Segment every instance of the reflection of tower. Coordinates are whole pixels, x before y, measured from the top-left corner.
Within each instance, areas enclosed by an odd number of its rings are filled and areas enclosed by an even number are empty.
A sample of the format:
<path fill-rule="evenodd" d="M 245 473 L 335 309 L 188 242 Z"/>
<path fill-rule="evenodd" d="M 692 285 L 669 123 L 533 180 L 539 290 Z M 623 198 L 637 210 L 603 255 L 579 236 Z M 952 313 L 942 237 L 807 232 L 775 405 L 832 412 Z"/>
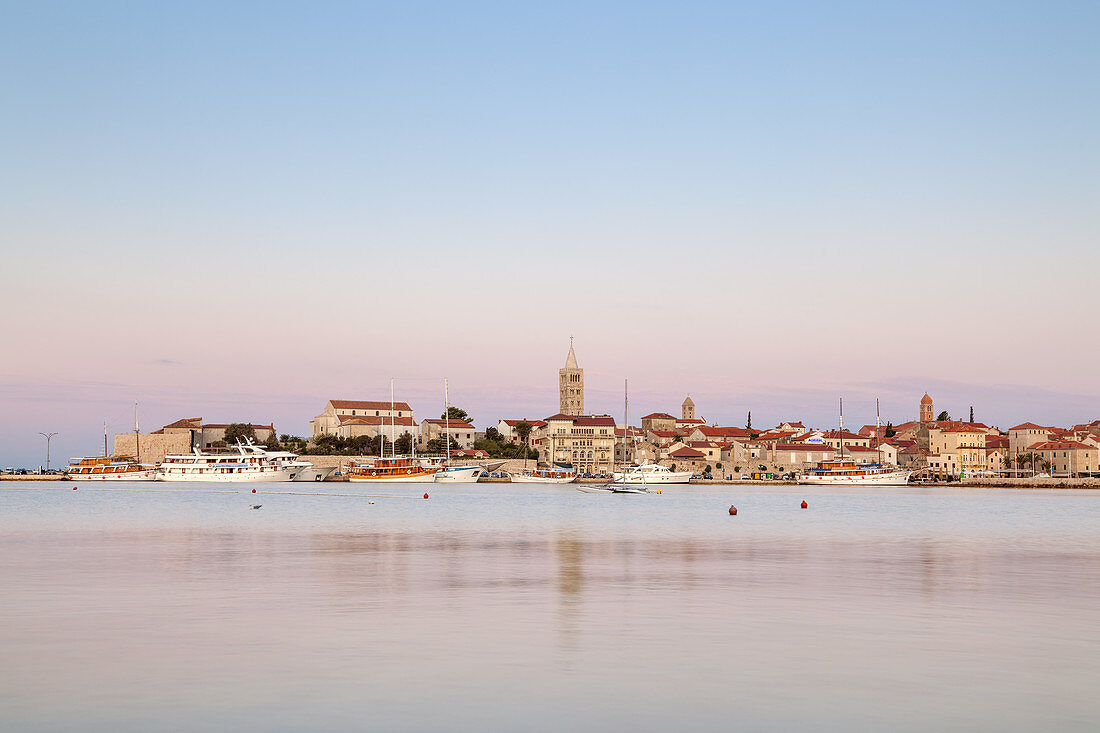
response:
<path fill-rule="evenodd" d="M 560 413 L 568 415 L 578 416 L 584 414 L 584 383 L 583 370 L 578 366 L 574 351 L 571 336 L 570 347 L 564 368 L 559 370 L 559 381 Z"/>
<path fill-rule="evenodd" d="M 695 420 L 695 406 L 689 395 L 682 404 L 682 420 Z"/>
<path fill-rule="evenodd" d="M 920 422 L 925 423 L 934 422 L 934 410 L 932 398 L 926 393 L 921 400 L 920 405 Z"/>

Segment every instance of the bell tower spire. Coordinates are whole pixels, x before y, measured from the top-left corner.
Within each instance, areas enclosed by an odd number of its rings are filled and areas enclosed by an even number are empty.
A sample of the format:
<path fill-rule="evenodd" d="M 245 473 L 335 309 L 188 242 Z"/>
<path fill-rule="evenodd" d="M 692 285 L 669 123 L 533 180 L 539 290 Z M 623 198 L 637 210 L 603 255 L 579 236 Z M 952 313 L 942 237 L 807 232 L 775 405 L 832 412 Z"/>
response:
<path fill-rule="evenodd" d="M 578 364 L 573 345 L 574 338 L 570 335 L 570 346 L 565 365 L 559 372 L 559 396 L 560 400 L 559 411 L 567 415 L 584 415 L 584 378 L 583 371 Z"/>

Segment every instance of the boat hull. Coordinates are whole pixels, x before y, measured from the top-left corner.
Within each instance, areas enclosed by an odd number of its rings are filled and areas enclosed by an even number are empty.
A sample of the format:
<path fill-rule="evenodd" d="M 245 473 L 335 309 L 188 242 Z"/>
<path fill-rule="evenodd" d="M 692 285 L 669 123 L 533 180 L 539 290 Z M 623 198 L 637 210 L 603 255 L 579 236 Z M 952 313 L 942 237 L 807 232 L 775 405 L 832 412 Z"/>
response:
<path fill-rule="evenodd" d="M 157 475 L 157 480 L 165 482 L 198 482 L 221 483 L 235 483 L 288 482 L 292 480 L 291 475 L 292 469 L 286 468 L 271 470 L 228 474 L 208 473 L 202 471 L 173 473 L 175 472 L 165 471 Z"/>
<path fill-rule="evenodd" d="M 429 483 L 434 481 L 434 474 L 429 472 L 422 472 L 399 476 L 387 475 L 389 476 L 379 476 L 359 475 L 349 474 L 349 481 L 360 483 Z"/>
<path fill-rule="evenodd" d="M 614 483 L 625 484 L 649 485 L 666 484 L 686 484 L 690 481 L 692 474 L 688 472 L 647 473 L 644 477 L 638 474 L 632 473 L 624 474 L 618 472 L 614 474 L 612 479 Z"/>
<path fill-rule="evenodd" d="M 898 486 L 907 485 L 912 471 L 892 471 L 887 473 L 875 474 L 860 476 L 803 475 L 797 479 L 797 483 L 801 485 L 857 486 Z"/>
<path fill-rule="evenodd" d="M 311 481 L 316 482 L 324 481 L 330 475 L 335 471 L 335 467 L 320 468 L 314 467 L 309 467 L 298 470 L 293 476 L 292 480 L 296 482 L 307 482 Z"/>
<path fill-rule="evenodd" d="M 446 467 L 439 470 L 434 477 L 434 482 L 439 483 L 473 483 L 477 482 L 483 470 L 481 466 Z"/>
<path fill-rule="evenodd" d="M 129 481 L 152 481 L 156 479 L 157 473 L 155 469 L 148 470 L 129 472 L 110 474 L 69 474 L 69 479 L 73 481 L 104 482 Z"/>
<path fill-rule="evenodd" d="M 517 483 L 531 483 L 554 484 L 563 484 L 575 482 L 576 476 L 556 477 L 541 477 L 528 474 L 509 474 L 510 482 Z"/>

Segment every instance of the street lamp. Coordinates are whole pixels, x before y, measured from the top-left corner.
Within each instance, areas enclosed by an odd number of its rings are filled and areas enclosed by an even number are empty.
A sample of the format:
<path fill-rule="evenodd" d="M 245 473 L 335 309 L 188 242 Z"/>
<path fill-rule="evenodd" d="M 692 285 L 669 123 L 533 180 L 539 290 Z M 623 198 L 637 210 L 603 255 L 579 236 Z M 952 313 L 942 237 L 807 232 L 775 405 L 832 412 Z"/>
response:
<path fill-rule="evenodd" d="M 46 433 L 40 432 L 38 433 L 47 439 L 47 459 L 46 468 L 47 472 L 49 471 L 50 457 L 50 442 L 52 438 L 59 434 L 56 432 L 52 432 Z"/>

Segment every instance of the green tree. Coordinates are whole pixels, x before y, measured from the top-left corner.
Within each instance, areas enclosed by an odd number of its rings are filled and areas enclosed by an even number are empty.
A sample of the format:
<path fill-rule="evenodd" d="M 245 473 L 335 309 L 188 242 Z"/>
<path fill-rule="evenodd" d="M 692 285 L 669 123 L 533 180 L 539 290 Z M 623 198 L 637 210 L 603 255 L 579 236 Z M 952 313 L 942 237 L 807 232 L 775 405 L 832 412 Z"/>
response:
<path fill-rule="evenodd" d="M 245 443 L 247 439 L 255 440 L 255 431 L 254 426 L 250 423 L 243 424 L 239 423 L 231 423 L 225 428 L 223 440 L 230 445 L 234 445 L 238 440 L 242 443 Z"/>
<path fill-rule="evenodd" d="M 951 419 L 948 411 L 944 410 L 937 416 L 936 421 L 950 421 Z"/>
<path fill-rule="evenodd" d="M 407 454 L 411 453 L 412 447 L 412 437 L 410 433 L 405 432 L 395 440 L 394 447 L 397 453 L 402 454 Z"/>
<path fill-rule="evenodd" d="M 751 416 L 751 411 L 748 411 L 746 426 L 746 430 L 750 431 L 751 433 L 752 429 Z"/>
<path fill-rule="evenodd" d="M 485 432 L 485 439 L 490 441 L 499 442 L 503 439 L 501 435 L 496 427 L 488 427 Z"/>
<path fill-rule="evenodd" d="M 889 420 L 884 431 L 884 437 L 888 438 L 896 436 L 897 431 Z"/>
<path fill-rule="evenodd" d="M 513 430 L 522 443 L 524 447 L 523 455 L 525 463 L 528 457 L 529 447 L 527 442 L 532 430 L 533 426 L 529 423 L 525 421 L 520 421 L 513 426 Z"/>
<path fill-rule="evenodd" d="M 265 442 L 264 444 L 267 449 L 273 451 L 278 450 L 282 447 L 279 442 L 274 433 L 272 433 Z"/>
<path fill-rule="evenodd" d="M 455 406 L 449 406 L 446 413 L 441 414 L 440 419 L 445 419 L 460 420 L 468 422 L 471 420 L 466 411 Z"/>

